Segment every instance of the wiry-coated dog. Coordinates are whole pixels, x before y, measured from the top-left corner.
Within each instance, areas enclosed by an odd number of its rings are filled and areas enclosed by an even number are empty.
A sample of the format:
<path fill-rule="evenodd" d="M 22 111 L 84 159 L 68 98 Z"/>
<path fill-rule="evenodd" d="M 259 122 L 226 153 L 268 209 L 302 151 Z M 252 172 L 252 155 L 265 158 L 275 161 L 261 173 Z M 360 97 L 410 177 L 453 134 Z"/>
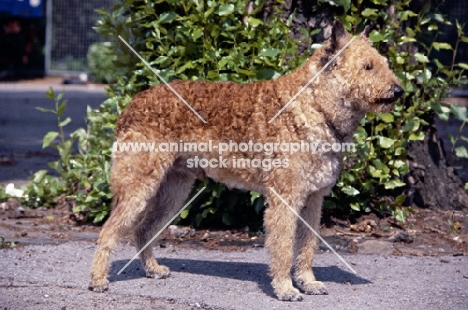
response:
<path fill-rule="evenodd" d="M 328 42 L 313 54 L 303 66 L 275 80 L 243 84 L 228 82 L 213 83 L 186 81 L 172 82 L 171 86 L 208 122 L 204 123 L 181 102 L 167 86 L 159 85 L 139 93 L 118 119 L 115 135 L 115 143 L 168 142 L 205 142 L 211 140 L 213 144 L 230 141 L 242 142 L 251 141 L 266 143 L 301 141 L 333 144 L 350 141 L 359 122 L 367 112 L 389 112 L 395 101 L 404 93 L 399 81 L 389 68 L 387 60 L 376 51 L 367 37 L 367 29 L 348 46 L 292 103 L 270 123 L 271 119 L 352 39 L 339 22 L 335 22 Z M 90 288 L 101 292 L 108 288 L 109 257 L 119 237 L 127 230 L 133 231 L 137 249 L 141 249 L 182 206 L 188 195 L 196 178 L 207 176 L 230 187 L 256 191 L 265 195 L 268 205 L 263 221 L 267 232 L 266 246 L 271 255 L 270 267 L 274 291 L 280 300 L 297 301 L 302 299 L 301 291 L 307 294 L 327 294 L 324 284 L 316 280 L 312 270 L 312 262 L 318 241 L 314 235 L 276 194 L 277 193 L 318 232 L 323 198 L 329 193 L 341 171 L 342 152 L 300 152 L 287 154 L 288 164 L 270 170 L 259 167 L 236 168 L 231 164 L 223 168 L 209 166 L 205 168 L 187 165 L 187 160 L 196 156 L 208 160 L 219 157 L 219 152 L 174 150 L 166 152 L 146 152 L 114 151 L 111 181 L 113 197 L 113 210 L 101 233 L 92 266 Z M 150 246 L 139 255 L 148 277 L 165 278 L 171 273 L 167 267 L 158 264 Z M 266 156 L 252 151 L 231 150 L 223 154 L 225 158 L 250 159 L 262 156 L 271 160 L 277 159 L 283 164 L 285 155 L 278 150 Z M 294 279 L 298 288 L 293 287 Z"/>

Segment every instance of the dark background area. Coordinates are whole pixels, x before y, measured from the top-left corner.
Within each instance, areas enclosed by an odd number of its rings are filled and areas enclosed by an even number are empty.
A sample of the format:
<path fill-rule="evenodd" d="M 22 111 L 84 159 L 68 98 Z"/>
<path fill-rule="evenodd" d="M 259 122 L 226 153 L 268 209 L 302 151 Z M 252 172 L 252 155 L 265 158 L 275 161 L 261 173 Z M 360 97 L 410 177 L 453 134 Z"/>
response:
<path fill-rule="evenodd" d="M 0 0 L 0 79 L 15 77 L 32 77 L 43 76 L 45 72 L 45 55 L 44 55 L 46 19 L 45 18 L 45 8 L 44 1 L 28 1 L 6 0 Z"/>

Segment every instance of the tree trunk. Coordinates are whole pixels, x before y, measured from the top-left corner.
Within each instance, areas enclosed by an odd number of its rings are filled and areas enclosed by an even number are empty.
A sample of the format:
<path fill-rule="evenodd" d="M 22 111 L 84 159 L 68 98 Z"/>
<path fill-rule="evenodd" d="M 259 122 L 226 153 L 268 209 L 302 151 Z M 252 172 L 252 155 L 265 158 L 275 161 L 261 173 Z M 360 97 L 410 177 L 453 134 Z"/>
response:
<path fill-rule="evenodd" d="M 462 210 L 468 206 L 468 194 L 464 189 L 464 185 L 455 172 L 453 168 L 448 165 L 442 141 L 439 137 L 434 123 L 434 116 L 431 116 L 432 122 L 427 132 L 423 141 L 413 141 L 410 145 L 408 152 L 408 156 L 410 171 L 407 177 L 408 190 L 407 193 L 409 202 L 419 207 L 429 207 L 437 209 L 450 210 Z"/>

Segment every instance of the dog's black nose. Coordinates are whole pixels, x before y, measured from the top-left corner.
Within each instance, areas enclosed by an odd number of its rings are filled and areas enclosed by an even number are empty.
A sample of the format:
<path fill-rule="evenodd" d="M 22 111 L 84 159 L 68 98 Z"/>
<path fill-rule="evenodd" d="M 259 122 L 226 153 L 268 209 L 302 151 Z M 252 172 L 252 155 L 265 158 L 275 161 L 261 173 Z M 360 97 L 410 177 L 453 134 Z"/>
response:
<path fill-rule="evenodd" d="M 396 97 L 397 98 L 402 96 L 404 92 L 403 88 L 400 86 L 396 84 L 394 86 L 394 97 Z"/>

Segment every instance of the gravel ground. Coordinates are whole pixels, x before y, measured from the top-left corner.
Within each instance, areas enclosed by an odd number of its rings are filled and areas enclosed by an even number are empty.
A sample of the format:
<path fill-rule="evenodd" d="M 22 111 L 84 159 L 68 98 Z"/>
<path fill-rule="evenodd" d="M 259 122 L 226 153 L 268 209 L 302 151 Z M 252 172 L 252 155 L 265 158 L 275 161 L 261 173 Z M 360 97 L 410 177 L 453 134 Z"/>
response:
<path fill-rule="evenodd" d="M 291 303 L 277 301 L 273 296 L 267 271 L 268 255 L 264 248 L 235 252 L 228 252 L 185 249 L 171 246 L 155 251 L 161 262 L 171 268 L 172 276 L 164 280 L 147 279 L 137 259 L 120 275 L 116 274 L 136 252 L 131 245 L 120 245 L 112 258 L 110 290 L 103 294 L 87 291 L 90 264 L 95 247 L 94 242 L 69 242 L 58 245 L 32 245 L 21 248 L 0 250 L 0 305 L 2 309 L 160 309 L 309 309 L 373 309 L 377 307 L 397 309 L 466 309 L 468 302 L 468 256 L 418 257 L 367 255 L 342 255 L 357 271 L 359 275 L 354 275 L 330 253 L 318 254 L 314 263 L 315 275 L 328 286 L 329 296 L 306 296 L 302 302 Z"/>

